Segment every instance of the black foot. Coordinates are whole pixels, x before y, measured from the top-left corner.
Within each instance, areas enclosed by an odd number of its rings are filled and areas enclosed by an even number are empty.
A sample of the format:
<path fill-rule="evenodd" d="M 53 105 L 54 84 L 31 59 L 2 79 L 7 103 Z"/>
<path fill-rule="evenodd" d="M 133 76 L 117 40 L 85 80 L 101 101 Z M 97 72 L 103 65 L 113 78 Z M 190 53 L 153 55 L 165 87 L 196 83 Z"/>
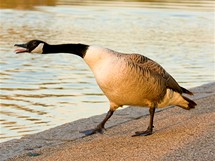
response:
<path fill-rule="evenodd" d="M 92 135 L 98 133 L 103 134 L 105 129 L 103 128 L 96 128 L 94 129 L 93 129 L 82 131 L 79 132 L 82 133 L 86 135 L 87 136 Z"/>
<path fill-rule="evenodd" d="M 139 136 L 147 136 L 152 134 L 152 130 L 148 130 L 148 129 L 145 131 L 138 131 L 134 133 L 136 134 L 132 135 L 132 137 Z"/>

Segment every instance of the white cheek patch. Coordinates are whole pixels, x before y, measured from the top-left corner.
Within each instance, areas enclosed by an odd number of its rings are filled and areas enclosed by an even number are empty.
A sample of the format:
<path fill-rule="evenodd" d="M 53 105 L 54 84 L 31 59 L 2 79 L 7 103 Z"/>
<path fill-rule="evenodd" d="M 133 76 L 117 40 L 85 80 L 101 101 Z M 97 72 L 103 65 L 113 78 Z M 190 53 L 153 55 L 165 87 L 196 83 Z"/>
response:
<path fill-rule="evenodd" d="M 40 43 L 35 49 L 31 51 L 31 53 L 35 53 L 42 54 L 43 53 L 43 49 L 44 43 Z"/>

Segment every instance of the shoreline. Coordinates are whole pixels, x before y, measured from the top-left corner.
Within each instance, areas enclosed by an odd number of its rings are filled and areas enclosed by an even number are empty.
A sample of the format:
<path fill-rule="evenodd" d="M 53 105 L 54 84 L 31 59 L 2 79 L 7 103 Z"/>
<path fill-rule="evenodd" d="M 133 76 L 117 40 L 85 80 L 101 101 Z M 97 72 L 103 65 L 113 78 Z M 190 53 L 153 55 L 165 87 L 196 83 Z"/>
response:
<path fill-rule="evenodd" d="M 191 146 L 195 149 L 200 142 L 194 142 L 196 138 L 204 137 L 199 140 L 204 140 L 203 144 L 212 138 L 207 135 L 215 136 L 215 127 L 211 125 L 215 122 L 214 120 L 215 116 L 215 108 L 212 107 L 215 101 L 215 82 L 212 83 L 206 84 L 191 89 L 195 96 L 189 97 L 197 102 L 198 106 L 194 109 L 189 111 L 178 108 L 169 107 L 157 110 L 155 116 L 155 127 L 154 134 L 146 137 L 136 137 L 132 138 L 131 135 L 137 130 L 144 130 L 140 128 L 146 128 L 148 124 L 148 108 L 142 108 L 130 107 L 116 111 L 111 119 L 107 122 L 106 127 L 107 129 L 103 135 L 97 134 L 91 136 L 83 137 L 85 135 L 79 132 L 87 129 L 93 128 L 103 119 L 106 114 L 91 117 L 86 119 L 82 119 L 55 127 L 41 132 L 23 137 L 19 139 L 15 139 L 1 143 L 0 144 L 0 160 L 26 160 L 30 159 L 49 160 L 55 160 L 59 159 L 66 160 L 69 158 L 73 160 L 79 160 L 82 158 L 85 160 L 109 160 L 106 158 L 100 158 L 102 154 L 92 155 L 95 150 L 92 149 L 92 154 L 90 155 L 86 152 L 89 156 L 85 157 L 82 153 L 84 148 L 87 151 L 89 147 L 93 148 L 92 145 L 97 145 L 103 147 L 107 144 L 113 144 L 112 150 L 120 145 L 121 149 L 128 144 L 136 144 L 134 151 L 137 151 L 146 148 L 145 153 L 147 150 L 146 144 L 140 145 L 141 141 L 147 141 L 156 146 L 163 146 L 158 142 L 169 140 L 166 144 L 167 148 L 179 149 L 182 148 L 181 151 L 187 146 L 189 152 Z M 194 137 L 192 141 L 193 145 L 188 144 L 190 140 L 180 135 L 179 140 L 187 142 L 186 146 L 180 146 L 180 144 L 173 144 L 178 141 L 169 139 L 171 138 L 166 138 L 168 135 L 174 138 L 179 134 L 172 136 L 175 131 L 182 128 L 183 126 L 185 129 L 180 132 L 187 134 L 186 129 L 190 136 Z M 121 157 L 115 160 L 123 159 L 121 160 L 141 160 L 142 157 L 138 151 L 139 156 L 137 155 L 127 153 L 120 151 L 116 154 Z M 215 150 L 215 146 L 212 141 L 205 149 L 209 152 L 205 159 L 209 160 L 215 157 L 215 152 L 211 152 Z M 156 151 L 156 156 L 152 157 L 152 153 L 146 160 L 155 159 L 165 158 L 167 153 L 165 155 L 161 152 Z M 186 155 L 179 155 L 175 152 L 168 155 L 169 158 L 177 156 L 177 160 Z M 108 148 L 103 150 L 103 153 L 105 153 L 116 155 L 115 152 Z M 202 124 L 208 126 L 209 130 L 201 131 L 201 136 L 199 130 L 199 129 L 203 130 L 205 128 L 200 126 Z M 196 154 L 194 157 L 198 156 L 201 160 L 201 155 L 196 150 Z M 127 148 L 123 151 L 128 151 L 131 148 Z M 166 124 L 160 124 L 163 120 Z M 185 127 L 187 126 L 194 128 L 186 128 Z M 199 118 L 203 119 L 201 123 Z M 190 122 L 186 121 L 190 118 Z M 117 141 L 117 145 L 113 143 Z M 166 150 L 160 149 L 160 150 L 164 151 Z M 203 117 L 202 113 L 205 114 Z M 210 117 L 211 119 L 207 121 Z"/>

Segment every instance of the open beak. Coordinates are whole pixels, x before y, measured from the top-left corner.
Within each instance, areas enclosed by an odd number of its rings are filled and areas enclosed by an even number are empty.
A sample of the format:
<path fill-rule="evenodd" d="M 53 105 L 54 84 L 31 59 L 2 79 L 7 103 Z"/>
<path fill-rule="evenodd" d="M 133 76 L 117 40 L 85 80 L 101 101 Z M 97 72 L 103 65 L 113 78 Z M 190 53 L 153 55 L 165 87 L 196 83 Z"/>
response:
<path fill-rule="evenodd" d="M 27 48 L 27 44 L 16 44 L 13 46 L 22 47 L 15 50 L 16 54 L 25 52 L 29 52 L 29 50 Z"/>

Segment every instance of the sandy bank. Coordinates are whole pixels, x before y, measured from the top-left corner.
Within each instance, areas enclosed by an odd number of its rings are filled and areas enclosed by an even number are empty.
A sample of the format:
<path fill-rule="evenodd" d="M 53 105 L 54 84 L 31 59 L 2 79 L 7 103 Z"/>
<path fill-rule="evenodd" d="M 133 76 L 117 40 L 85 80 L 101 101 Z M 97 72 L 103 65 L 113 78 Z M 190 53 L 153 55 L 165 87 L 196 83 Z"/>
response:
<path fill-rule="evenodd" d="M 197 102 L 198 106 L 194 109 L 189 111 L 173 107 L 158 111 L 155 115 L 155 126 L 153 135 L 145 137 L 130 137 L 136 131 L 145 130 L 148 124 L 148 115 L 141 116 L 148 113 L 148 109 L 130 107 L 122 110 L 117 111 L 107 124 L 108 129 L 103 135 L 99 134 L 91 136 L 85 137 L 78 131 L 94 127 L 103 119 L 104 115 L 96 116 L 91 118 L 79 120 L 71 123 L 65 124 L 64 125 L 19 139 L 1 143 L 0 148 L 1 155 L 0 160 L 51 160 L 49 161 L 58 160 L 129 160 L 211 160 L 215 160 L 215 143 L 214 145 L 215 135 L 215 83 L 211 83 L 209 84 L 194 88 L 191 90 L 196 94 L 192 98 Z"/>

